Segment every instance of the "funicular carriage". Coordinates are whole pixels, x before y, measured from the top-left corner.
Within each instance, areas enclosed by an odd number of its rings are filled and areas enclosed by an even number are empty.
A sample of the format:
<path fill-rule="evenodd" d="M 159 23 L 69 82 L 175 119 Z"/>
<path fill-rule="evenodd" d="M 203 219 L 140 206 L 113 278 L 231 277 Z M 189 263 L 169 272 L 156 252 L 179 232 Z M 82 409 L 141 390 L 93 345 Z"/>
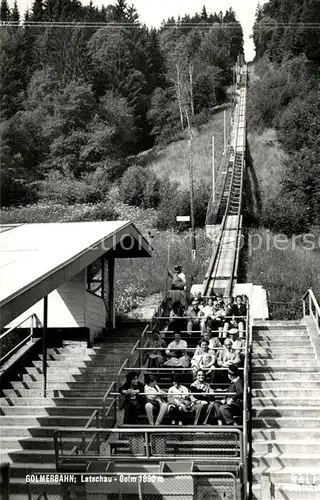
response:
<path fill-rule="evenodd" d="M 247 422 L 248 399 L 244 396 L 244 408 L 243 415 L 237 419 L 237 427 L 231 426 L 203 425 L 200 420 L 198 425 L 194 425 L 194 415 L 191 411 L 184 415 L 183 425 L 172 425 L 173 414 L 168 413 L 158 427 L 149 425 L 146 413 L 142 411 L 136 424 L 124 424 L 119 388 L 130 371 L 138 372 L 141 382 L 147 374 L 155 375 L 160 388 L 166 392 L 172 383 L 173 376 L 178 373 L 182 385 L 189 386 L 193 381 L 191 368 L 157 367 L 149 368 L 146 359 L 148 350 L 145 346 L 149 337 L 156 330 L 166 336 L 166 341 L 170 340 L 173 330 L 167 330 L 169 306 L 166 299 L 161 305 L 152 323 L 147 326 L 120 370 L 118 384 L 114 383 L 109 392 L 109 396 L 113 400 L 107 412 L 91 422 L 86 430 L 69 433 L 60 429 L 55 436 L 57 470 L 70 472 L 70 467 L 85 472 L 106 474 L 111 479 L 107 486 L 103 483 L 89 483 L 81 486 L 86 490 L 86 498 L 92 498 L 104 492 L 104 498 L 115 500 L 122 498 L 129 500 L 140 499 L 157 500 L 164 499 L 235 499 L 246 498 L 247 470 Z M 186 329 L 187 317 L 180 318 L 181 338 L 186 339 L 188 343 L 188 351 L 193 354 L 199 339 L 200 331 L 194 331 L 192 335 L 188 335 Z M 219 376 L 211 386 L 214 391 L 214 397 L 219 400 L 225 397 L 225 392 L 215 390 L 228 387 L 226 368 L 218 368 Z M 240 370 L 245 386 L 243 391 L 248 392 L 248 379 L 243 372 L 248 369 L 248 341 L 244 366 Z M 70 455 L 70 439 L 74 445 Z M 249 323 L 246 317 L 247 333 Z M 100 424 L 102 429 L 95 429 Z"/>

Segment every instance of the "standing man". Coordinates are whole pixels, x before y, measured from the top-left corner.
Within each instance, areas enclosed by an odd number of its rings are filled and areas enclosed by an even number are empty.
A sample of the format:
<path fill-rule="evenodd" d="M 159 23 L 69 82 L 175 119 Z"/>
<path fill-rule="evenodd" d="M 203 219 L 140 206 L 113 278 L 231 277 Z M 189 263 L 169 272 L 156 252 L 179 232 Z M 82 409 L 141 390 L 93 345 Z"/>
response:
<path fill-rule="evenodd" d="M 173 303 L 176 302 L 180 302 L 184 309 L 188 308 L 187 307 L 186 290 L 186 275 L 182 271 L 182 265 L 178 265 L 174 267 L 174 271 L 172 272 L 168 270 L 168 275 L 172 278 L 171 291 L 167 293 L 169 294 L 171 298 Z"/>
<path fill-rule="evenodd" d="M 182 271 L 182 265 L 178 265 L 174 267 L 174 272 L 168 271 L 168 275 L 172 278 L 172 281 L 171 290 L 186 290 L 186 277 L 184 273 Z"/>

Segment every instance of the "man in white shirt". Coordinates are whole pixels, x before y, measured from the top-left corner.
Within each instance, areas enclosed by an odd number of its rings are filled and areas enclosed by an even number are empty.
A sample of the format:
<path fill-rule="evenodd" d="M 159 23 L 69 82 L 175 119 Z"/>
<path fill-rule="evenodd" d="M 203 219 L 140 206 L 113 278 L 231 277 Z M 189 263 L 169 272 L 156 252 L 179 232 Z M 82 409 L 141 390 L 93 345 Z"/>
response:
<path fill-rule="evenodd" d="M 182 265 L 178 265 L 174 267 L 174 272 L 168 271 L 169 276 L 172 278 L 172 284 L 171 289 L 174 290 L 186 290 L 186 276 L 182 271 Z"/>
<path fill-rule="evenodd" d="M 191 408 L 190 394 L 188 389 L 185 386 L 181 385 L 180 380 L 178 375 L 176 375 L 173 380 L 173 386 L 169 388 L 168 393 L 168 402 L 169 406 L 173 407 L 173 409 L 178 411 L 179 415 L 179 425 L 182 425 L 181 414 L 186 412 L 190 410 Z M 175 419 L 173 419 L 171 424 L 175 425 Z"/>
<path fill-rule="evenodd" d="M 170 343 L 169 344 L 166 353 L 168 356 L 172 357 L 176 355 L 176 351 L 179 350 L 183 352 L 188 346 L 186 341 L 181 339 L 180 333 L 176 332 L 174 335 L 174 340 Z"/>

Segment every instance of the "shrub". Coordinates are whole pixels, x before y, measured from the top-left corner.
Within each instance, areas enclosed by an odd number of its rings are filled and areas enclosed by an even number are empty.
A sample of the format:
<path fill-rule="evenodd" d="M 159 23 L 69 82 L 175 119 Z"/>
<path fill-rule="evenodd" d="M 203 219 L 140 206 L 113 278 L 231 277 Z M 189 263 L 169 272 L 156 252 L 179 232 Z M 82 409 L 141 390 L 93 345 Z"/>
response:
<path fill-rule="evenodd" d="M 256 129 L 272 127 L 278 123 L 285 108 L 294 98 L 306 95 L 308 87 L 306 58 L 301 56 L 285 62 L 281 65 L 277 66 L 270 63 L 268 71 L 265 71 L 261 79 L 255 81 L 251 86 L 248 100 L 247 111 L 247 117 L 249 125 L 252 129 Z"/>
<path fill-rule="evenodd" d="M 295 202 L 291 196 L 284 193 L 282 193 L 275 198 L 271 196 L 265 203 L 262 212 L 260 221 L 263 227 L 269 228 L 273 231 L 289 235 L 301 233 L 306 230 L 307 209 L 296 202 Z"/>
<path fill-rule="evenodd" d="M 72 175 L 66 176 L 57 171 L 53 171 L 48 174 L 47 179 L 38 183 L 40 198 L 44 200 L 70 204 L 81 203 L 93 203 L 101 201 L 105 198 L 108 190 L 108 175 L 100 167 L 97 171 L 90 173 L 79 179 L 74 178 Z"/>
<path fill-rule="evenodd" d="M 122 201 L 131 205 L 146 208 L 156 208 L 159 204 L 160 200 L 161 182 L 150 169 L 137 166 L 131 166 L 124 174 L 120 183 L 119 196 Z"/>
<path fill-rule="evenodd" d="M 319 140 L 320 132 L 320 96 L 318 91 L 315 90 L 306 95 L 304 99 L 300 97 L 293 100 L 287 107 L 278 121 L 278 133 L 279 141 L 287 152 L 294 152 L 300 150 L 303 146 L 313 148 Z"/>
<path fill-rule="evenodd" d="M 179 190 L 179 186 L 178 183 L 171 183 L 166 185 L 159 208 L 157 223 L 157 228 L 162 229 L 175 228 L 181 231 L 186 230 L 190 227 L 190 223 L 177 223 L 176 218 L 179 215 L 190 215 L 191 211 L 190 206 L 190 192 L 187 190 Z M 195 227 L 203 227 L 205 224 L 207 209 L 210 197 L 210 190 L 204 181 L 203 181 L 195 185 L 194 192 L 194 205 Z"/>
<path fill-rule="evenodd" d="M 119 216 L 111 202 L 108 201 L 103 203 L 82 205 L 71 205 L 52 203 L 43 204 L 39 203 L 23 207 L 12 207 L 1 211 L 1 223 L 5 224 L 16 223 L 48 223 L 77 222 L 103 220 L 116 220 Z"/>

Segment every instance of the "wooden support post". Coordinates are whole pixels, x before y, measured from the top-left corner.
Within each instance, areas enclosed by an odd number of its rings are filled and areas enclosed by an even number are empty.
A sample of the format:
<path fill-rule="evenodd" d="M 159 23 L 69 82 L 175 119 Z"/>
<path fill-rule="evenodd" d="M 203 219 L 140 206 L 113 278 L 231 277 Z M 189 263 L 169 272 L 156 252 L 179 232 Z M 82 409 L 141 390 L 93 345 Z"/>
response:
<path fill-rule="evenodd" d="M 226 147 L 227 139 L 226 122 L 226 110 L 224 110 L 224 156 L 226 153 Z"/>
<path fill-rule="evenodd" d="M 214 136 L 212 136 L 212 204 L 216 203 L 215 202 L 215 149 Z"/>
<path fill-rule="evenodd" d="M 48 296 L 44 297 L 43 308 L 43 367 L 42 365 L 43 371 L 43 397 L 47 397 L 47 333 L 48 311 Z"/>
<path fill-rule="evenodd" d="M 108 259 L 108 301 L 109 321 L 109 325 L 111 329 L 115 329 L 115 303 L 114 298 L 115 292 L 114 294 L 115 272 L 115 259 L 113 256 L 109 256 Z"/>

